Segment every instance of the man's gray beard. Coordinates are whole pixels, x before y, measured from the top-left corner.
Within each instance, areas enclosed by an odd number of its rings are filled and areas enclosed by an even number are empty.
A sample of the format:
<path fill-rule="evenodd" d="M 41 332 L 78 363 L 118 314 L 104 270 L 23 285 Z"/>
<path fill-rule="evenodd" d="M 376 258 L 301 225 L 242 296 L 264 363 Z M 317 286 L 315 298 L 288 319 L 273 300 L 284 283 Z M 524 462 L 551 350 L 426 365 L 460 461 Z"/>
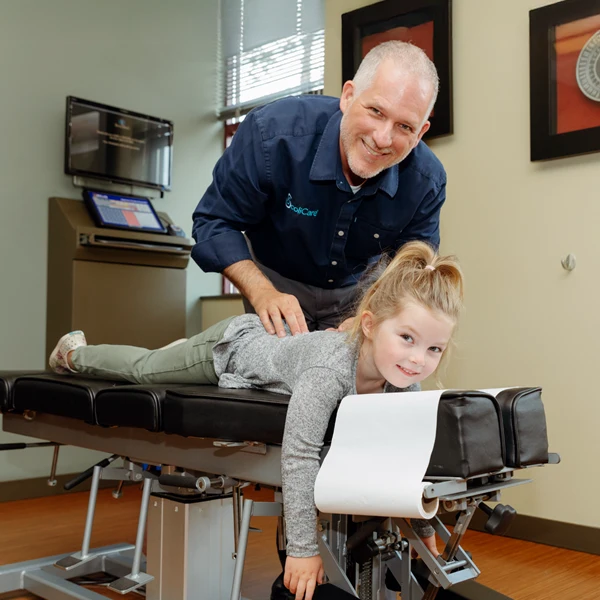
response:
<path fill-rule="evenodd" d="M 355 175 L 363 179 L 369 179 L 376 176 L 385 170 L 400 163 L 405 157 L 403 157 L 388 166 L 379 168 L 369 172 L 365 171 L 361 171 L 352 163 L 354 162 L 350 152 L 351 141 L 349 139 L 349 135 L 347 131 L 344 127 L 344 120 L 346 115 L 344 114 L 341 121 L 340 128 L 340 136 L 343 150 L 344 150 L 350 171 Z"/>
<path fill-rule="evenodd" d="M 347 150 L 345 149 L 347 157 L 348 164 L 350 169 L 354 174 L 363 179 L 368 179 L 372 178 L 376 176 L 384 170 L 390 167 L 383 167 L 378 169 L 374 171 L 366 172 L 368 171 L 361 171 L 353 165 L 353 160 Z"/>

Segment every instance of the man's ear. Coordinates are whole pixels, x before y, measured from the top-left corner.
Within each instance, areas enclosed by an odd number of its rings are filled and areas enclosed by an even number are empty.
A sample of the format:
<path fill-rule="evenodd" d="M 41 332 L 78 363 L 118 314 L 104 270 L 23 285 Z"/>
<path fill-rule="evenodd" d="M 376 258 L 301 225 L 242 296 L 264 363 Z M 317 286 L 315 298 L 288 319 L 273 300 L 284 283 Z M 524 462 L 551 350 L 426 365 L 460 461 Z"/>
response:
<path fill-rule="evenodd" d="M 371 339 L 375 328 L 375 321 L 373 315 L 370 311 L 364 311 L 361 316 L 361 328 L 365 339 Z"/>
<path fill-rule="evenodd" d="M 430 121 L 428 119 L 423 125 L 420 131 L 414 144 L 413 149 L 417 145 L 424 135 L 429 129 L 431 125 Z"/>
<path fill-rule="evenodd" d="M 343 87 L 342 92 L 340 99 L 340 109 L 343 114 L 353 102 L 354 98 L 354 92 L 355 90 L 353 82 L 350 80 L 345 82 Z"/>

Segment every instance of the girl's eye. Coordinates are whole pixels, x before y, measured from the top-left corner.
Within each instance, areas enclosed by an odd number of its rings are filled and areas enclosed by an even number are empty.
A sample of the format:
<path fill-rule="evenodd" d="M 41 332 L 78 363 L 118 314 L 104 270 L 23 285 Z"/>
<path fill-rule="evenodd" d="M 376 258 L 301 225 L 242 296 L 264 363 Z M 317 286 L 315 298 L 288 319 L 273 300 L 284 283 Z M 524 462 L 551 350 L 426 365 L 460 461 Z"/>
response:
<path fill-rule="evenodd" d="M 434 346 L 435 347 L 430 347 L 429 350 L 435 353 L 439 353 L 443 352 L 442 348 Z"/>
<path fill-rule="evenodd" d="M 413 337 L 408 334 L 401 334 L 401 337 L 406 341 L 410 343 L 414 342 L 413 341 Z"/>

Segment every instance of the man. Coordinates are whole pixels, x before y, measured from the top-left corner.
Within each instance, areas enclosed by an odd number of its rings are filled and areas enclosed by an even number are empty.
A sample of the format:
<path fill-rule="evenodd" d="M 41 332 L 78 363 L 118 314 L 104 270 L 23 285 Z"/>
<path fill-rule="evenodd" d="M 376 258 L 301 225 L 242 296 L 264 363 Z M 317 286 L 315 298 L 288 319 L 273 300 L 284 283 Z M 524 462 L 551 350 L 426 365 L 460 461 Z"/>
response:
<path fill-rule="evenodd" d="M 393 252 L 408 240 L 421 239 L 439 246 L 439 213 L 445 198 L 446 174 L 440 162 L 421 140 L 430 125 L 428 119 L 438 93 L 438 77 L 434 66 L 421 49 L 406 43 L 394 41 L 375 46 L 364 58 L 353 81 L 345 82 L 340 100 L 323 96 L 288 97 L 249 112 L 214 170 L 212 182 L 195 211 L 193 233 L 196 243 L 191 255 L 203 270 L 221 272 L 237 286 L 269 332 L 284 336 L 284 320 L 293 333 L 339 326 L 342 315 L 349 316 L 355 298 L 357 281 L 366 268 L 386 252 Z"/>
<path fill-rule="evenodd" d="M 247 310 L 254 309 L 268 332 L 285 336 L 284 320 L 293 334 L 340 326 L 341 315 L 350 315 L 357 293 L 356 284 L 364 270 L 386 252 L 394 253 L 405 241 L 420 239 L 439 246 L 439 213 L 445 198 L 446 174 L 440 162 L 421 140 L 430 125 L 428 119 L 438 93 L 438 77 L 435 67 L 422 50 L 409 44 L 392 41 L 377 46 L 364 58 L 353 80 L 344 84 L 341 98 L 310 96 L 284 98 L 248 113 L 214 170 L 212 182 L 195 210 L 193 233 L 196 243 L 191 255 L 204 271 L 222 272 L 243 293 Z M 283 573 L 274 583 L 272 600 L 294 598 L 283 586 Z"/>

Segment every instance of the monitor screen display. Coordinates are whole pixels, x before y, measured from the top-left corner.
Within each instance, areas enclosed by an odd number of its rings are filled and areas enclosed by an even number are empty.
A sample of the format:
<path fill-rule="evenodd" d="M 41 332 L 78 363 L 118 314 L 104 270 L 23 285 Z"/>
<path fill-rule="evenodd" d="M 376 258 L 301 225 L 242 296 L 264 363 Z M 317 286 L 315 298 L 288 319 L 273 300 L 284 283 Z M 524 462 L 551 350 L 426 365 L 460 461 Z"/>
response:
<path fill-rule="evenodd" d="M 134 184 L 162 190 L 169 190 L 171 186 L 171 172 L 173 137 L 173 124 L 169 121 L 68 96 L 67 105 L 65 159 L 65 172 L 69 174 L 94 177 L 120 183 Z"/>
<path fill-rule="evenodd" d="M 144 198 L 139 198 L 86 190 L 84 194 L 84 200 L 98 226 L 109 227 L 159 233 L 165 233 L 166 229 L 160 220 L 149 200 Z"/>

